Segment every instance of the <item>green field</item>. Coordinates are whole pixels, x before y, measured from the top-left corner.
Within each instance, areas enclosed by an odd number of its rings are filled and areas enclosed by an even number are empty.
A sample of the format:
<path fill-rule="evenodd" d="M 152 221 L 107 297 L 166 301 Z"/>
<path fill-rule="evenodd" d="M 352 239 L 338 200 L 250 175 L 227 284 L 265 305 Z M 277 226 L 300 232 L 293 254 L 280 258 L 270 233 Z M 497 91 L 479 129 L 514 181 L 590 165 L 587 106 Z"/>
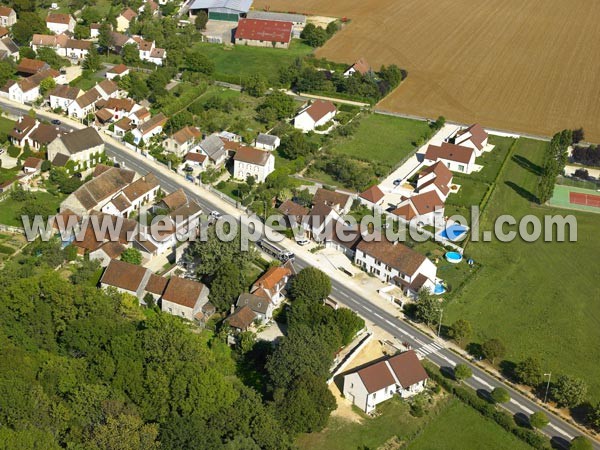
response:
<path fill-rule="evenodd" d="M 0 133 L 8 134 L 13 128 L 15 123 L 16 122 L 5 117 L 0 117 Z"/>
<path fill-rule="evenodd" d="M 299 436 L 296 443 L 301 449 L 320 450 L 372 449 L 381 448 L 387 442 L 394 439 L 396 444 L 401 443 L 409 447 L 390 444 L 389 448 L 402 448 L 436 450 L 444 449 L 455 450 L 486 448 L 494 449 L 507 448 L 515 450 L 528 449 L 529 447 L 491 421 L 483 417 L 473 409 L 452 398 L 441 399 L 423 418 L 411 417 L 408 404 L 397 397 L 378 406 L 379 415 L 374 418 L 365 418 L 362 423 L 351 422 L 337 417 L 330 418 L 328 425 L 322 432 Z"/>
<path fill-rule="evenodd" d="M 215 63 L 215 79 L 240 85 L 244 78 L 254 74 L 262 74 L 273 84 L 279 84 L 279 69 L 291 65 L 296 58 L 305 56 L 312 52 L 313 48 L 295 39 L 291 44 L 289 49 L 278 49 L 238 45 L 234 46 L 224 46 L 220 44 L 199 43 L 194 46 L 199 49 Z"/>
<path fill-rule="evenodd" d="M 483 417 L 476 411 L 457 400 L 452 400 L 446 409 L 428 425 L 417 438 L 405 448 L 409 450 L 454 450 L 477 449 L 504 449 L 521 450 L 530 449 L 531 447 L 503 429 L 495 423 Z"/>
<path fill-rule="evenodd" d="M 469 243 L 464 254 L 483 266 L 478 272 L 445 309 L 445 324 L 460 318 L 469 319 L 475 330 L 474 341 L 478 342 L 495 337 L 500 338 L 508 348 L 507 360 L 518 361 L 528 356 L 540 357 L 544 371 L 569 374 L 585 379 L 590 386 L 592 400 L 600 401 L 600 347 L 596 344 L 600 339 L 600 288 L 597 282 L 597 264 L 600 247 L 598 236 L 598 216 L 594 214 L 539 206 L 534 203 L 539 171 L 547 143 L 528 139 L 520 139 L 497 184 L 481 222 L 481 231 L 492 230 L 496 218 L 503 214 L 511 214 L 518 220 L 525 215 L 532 214 L 542 219 L 545 214 L 575 214 L 578 224 L 578 241 L 574 243 L 546 243 L 540 240 L 531 244 L 518 239 L 507 244 L 498 241 Z"/>
<path fill-rule="evenodd" d="M 19 216 L 21 210 L 25 203 L 26 202 L 20 202 L 13 200 L 9 195 L 5 199 L 0 202 L 0 224 L 18 227 L 22 227 L 23 224 Z M 35 194 L 36 201 L 42 203 L 49 205 L 54 210 L 58 211 L 61 201 L 65 198 L 62 196 L 55 196 L 46 192 L 36 192 Z"/>
<path fill-rule="evenodd" d="M 416 149 L 414 143 L 422 137 L 426 138 L 431 134 L 431 130 L 426 122 L 378 114 L 372 114 L 362 119 L 356 133 L 336 147 L 333 151 L 345 154 L 358 159 L 380 162 L 391 166 L 395 166 Z"/>

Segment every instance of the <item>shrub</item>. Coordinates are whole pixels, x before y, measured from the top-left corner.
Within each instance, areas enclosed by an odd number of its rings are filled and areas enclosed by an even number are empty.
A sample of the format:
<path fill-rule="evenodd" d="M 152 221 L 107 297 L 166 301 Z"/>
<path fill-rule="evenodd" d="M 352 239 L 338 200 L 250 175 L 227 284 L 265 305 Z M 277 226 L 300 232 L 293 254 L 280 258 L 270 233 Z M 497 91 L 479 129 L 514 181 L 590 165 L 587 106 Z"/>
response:
<path fill-rule="evenodd" d="M 490 395 L 493 402 L 496 403 L 506 403 L 510 400 L 510 396 L 507 390 L 503 388 L 499 387 L 495 387 L 492 391 Z"/>
<path fill-rule="evenodd" d="M 465 379 L 470 378 L 472 375 L 472 371 L 469 366 L 468 366 L 464 364 L 457 364 L 454 368 L 454 377 L 457 381 L 461 381 Z"/>
<path fill-rule="evenodd" d="M 13 158 L 17 158 L 21 152 L 21 149 L 11 144 L 11 145 L 8 146 L 8 155 Z"/>
<path fill-rule="evenodd" d="M 549 420 L 546 414 L 542 411 L 537 411 L 530 415 L 529 420 L 531 426 L 536 429 L 540 429 L 545 427 L 549 422 Z"/>

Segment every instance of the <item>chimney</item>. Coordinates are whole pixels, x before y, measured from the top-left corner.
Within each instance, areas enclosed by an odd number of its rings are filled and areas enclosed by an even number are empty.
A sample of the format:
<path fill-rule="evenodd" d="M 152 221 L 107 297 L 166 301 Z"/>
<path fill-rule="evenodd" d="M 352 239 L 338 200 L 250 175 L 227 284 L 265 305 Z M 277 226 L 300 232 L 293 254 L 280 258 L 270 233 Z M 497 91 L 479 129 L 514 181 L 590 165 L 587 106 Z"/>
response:
<path fill-rule="evenodd" d="M 230 314 L 233 314 L 235 311 L 235 306 L 236 305 L 232 304 L 230 310 Z"/>

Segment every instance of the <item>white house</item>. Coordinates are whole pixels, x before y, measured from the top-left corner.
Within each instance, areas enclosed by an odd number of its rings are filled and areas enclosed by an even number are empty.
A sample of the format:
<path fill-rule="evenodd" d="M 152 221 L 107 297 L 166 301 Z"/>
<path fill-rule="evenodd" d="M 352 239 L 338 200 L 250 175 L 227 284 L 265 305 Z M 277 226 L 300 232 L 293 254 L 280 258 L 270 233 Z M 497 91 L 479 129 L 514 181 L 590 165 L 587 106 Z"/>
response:
<path fill-rule="evenodd" d="M 167 117 L 161 112 L 156 115 L 136 128 L 132 130 L 133 135 L 135 144 L 139 144 L 142 140 L 147 144 L 151 138 L 160 134 L 163 132 L 163 128 L 167 121 Z"/>
<path fill-rule="evenodd" d="M 17 20 L 17 14 L 12 8 L 2 5 L 0 8 L 0 26 L 8 28 L 13 26 Z"/>
<path fill-rule="evenodd" d="M 425 168 L 419 173 L 417 183 L 417 192 L 422 193 L 430 191 L 435 191 L 441 199 L 445 201 L 450 192 L 453 179 L 452 173 L 443 162 L 439 161 L 434 164 Z"/>
<path fill-rule="evenodd" d="M 199 147 L 200 151 L 208 157 L 210 162 L 216 167 L 220 167 L 226 160 L 228 156 L 228 152 L 222 139 L 216 134 L 211 134 L 213 135 L 208 136 L 200 142 Z"/>
<path fill-rule="evenodd" d="M 75 19 L 69 14 L 55 13 L 50 13 L 46 18 L 46 25 L 49 30 L 55 34 L 62 34 L 67 32 L 71 33 L 74 32 L 75 27 L 76 23 Z"/>
<path fill-rule="evenodd" d="M 67 113 L 69 105 L 83 94 L 82 90 L 78 88 L 65 85 L 57 85 L 49 94 L 50 107 L 54 110 L 60 108 Z"/>
<path fill-rule="evenodd" d="M 95 87 L 89 90 L 68 105 L 68 115 L 75 118 L 80 119 L 86 118 L 88 114 L 95 112 L 95 103 L 102 97 Z"/>
<path fill-rule="evenodd" d="M 428 376 L 413 349 L 376 362 L 344 376 L 343 396 L 367 414 L 375 410 L 376 406 L 397 394 L 402 398 L 408 398 L 422 392 L 425 388 Z"/>
<path fill-rule="evenodd" d="M 334 104 L 328 101 L 320 100 L 315 100 L 312 104 L 301 111 L 294 119 L 294 127 L 305 132 L 312 131 L 316 128 L 325 124 L 332 120 L 338 112 Z"/>
<path fill-rule="evenodd" d="M 193 150 L 197 147 L 202 136 L 202 134 L 198 128 L 190 126 L 186 126 L 165 140 L 163 146 L 166 151 L 173 153 L 181 158 Z"/>
<path fill-rule="evenodd" d="M 134 125 L 129 117 L 124 117 L 114 123 L 114 128 L 113 135 L 114 137 L 123 138 L 127 132 L 129 132 L 134 129 Z"/>
<path fill-rule="evenodd" d="M 58 166 L 65 166 L 68 161 L 74 161 L 74 170 L 80 170 L 85 166 L 95 166 L 99 161 L 100 157 L 104 152 L 104 141 L 97 131 L 93 127 L 88 127 L 83 129 L 64 134 L 58 137 L 48 145 L 47 151 L 48 157 L 52 164 Z"/>
<path fill-rule="evenodd" d="M 274 48 L 288 48 L 292 38 L 292 31 L 294 24 L 291 22 L 268 20 L 241 18 L 235 31 L 235 37 L 234 41 L 236 45 L 241 45 L 256 46 Z"/>
<path fill-rule="evenodd" d="M 93 23 L 91 24 L 90 25 L 90 35 L 91 39 L 96 39 L 99 37 L 100 33 L 101 24 L 97 23 Z"/>
<path fill-rule="evenodd" d="M 343 73 L 343 76 L 347 78 L 351 76 L 355 73 L 358 73 L 364 76 L 372 72 L 371 67 L 364 58 L 360 58 Z"/>
<path fill-rule="evenodd" d="M 61 76 L 59 72 L 53 69 L 45 69 L 26 78 L 22 78 L 18 80 L 8 80 L 4 86 L 0 91 L 0 96 L 4 97 L 19 103 L 26 104 L 33 103 L 40 95 L 40 85 L 43 80 L 51 78 L 57 81 L 61 79 Z"/>
<path fill-rule="evenodd" d="M 106 72 L 106 78 L 110 80 L 114 79 L 116 77 L 121 77 L 121 78 L 129 74 L 130 72 L 129 68 L 124 64 L 119 64 L 114 66 Z"/>
<path fill-rule="evenodd" d="M 429 145 L 425 154 L 424 161 L 427 164 L 432 164 L 439 161 L 443 162 L 450 171 L 469 174 L 475 169 L 476 152 L 472 148 L 454 144 L 443 142 L 441 146 L 433 145 Z"/>
<path fill-rule="evenodd" d="M 477 157 L 481 156 L 483 152 L 488 145 L 488 134 L 480 124 L 474 124 L 458 132 L 454 138 L 454 144 L 472 148 L 476 153 Z"/>
<path fill-rule="evenodd" d="M 250 291 L 252 295 L 268 299 L 276 308 L 282 302 L 285 297 L 284 292 L 292 275 L 292 272 L 289 267 L 283 266 L 279 266 L 277 267 L 272 267 L 255 282 L 251 288 Z M 243 306 L 238 304 L 237 306 Z"/>
<path fill-rule="evenodd" d="M 276 136 L 260 133 L 255 140 L 254 145 L 257 148 L 263 150 L 272 151 L 276 150 L 279 146 L 281 142 L 280 138 Z"/>
<path fill-rule="evenodd" d="M 437 268 L 434 263 L 425 256 L 396 241 L 391 242 L 382 236 L 368 241 L 363 239 L 356 247 L 355 264 L 385 282 L 400 286 L 406 295 L 416 296 L 421 288 L 426 288 L 433 292 L 435 287 Z"/>
<path fill-rule="evenodd" d="M 273 303 L 267 298 L 258 296 L 251 293 L 242 293 L 238 298 L 236 305 L 237 308 L 241 308 L 245 306 L 249 307 L 254 312 L 256 321 L 264 323 L 271 321 L 274 309 L 275 309 Z"/>
<path fill-rule="evenodd" d="M 166 59 L 166 50 L 162 48 L 155 47 L 155 41 L 147 41 L 142 38 L 138 36 L 134 36 L 133 38 L 136 43 L 138 47 L 139 52 L 139 56 L 141 60 L 146 61 L 153 63 L 157 65 L 162 65 Z"/>
<path fill-rule="evenodd" d="M 121 190 L 109 201 L 102 206 L 101 212 L 112 215 L 122 217 L 128 217 L 132 212 L 139 211 L 143 205 L 154 202 L 160 190 L 160 183 L 154 174 L 148 173 Z"/>
<path fill-rule="evenodd" d="M 15 42 L 9 37 L 5 36 L 0 39 L 0 53 L 2 53 L 2 58 L 8 57 L 14 61 L 17 61 L 19 58 L 19 48 Z"/>
<path fill-rule="evenodd" d="M 120 292 L 136 296 L 140 300 L 144 297 L 145 288 L 152 274 L 150 270 L 141 266 L 114 259 L 109 263 L 100 280 L 100 287 L 105 288 L 111 287 Z"/>
<path fill-rule="evenodd" d="M 234 167 L 233 178 L 240 180 L 245 180 L 250 176 L 254 177 L 255 181 L 259 183 L 263 183 L 269 174 L 275 170 L 275 158 L 270 152 L 242 146 L 237 151 L 234 157 Z"/>
<path fill-rule="evenodd" d="M 443 222 L 445 208 L 444 201 L 439 195 L 436 190 L 429 190 L 422 193 L 418 193 L 400 203 L 397 208 L 392 213 L 402 218 L 407 221 L 416 220 L 424 225 L 428 225 L 435 226 Z"/>

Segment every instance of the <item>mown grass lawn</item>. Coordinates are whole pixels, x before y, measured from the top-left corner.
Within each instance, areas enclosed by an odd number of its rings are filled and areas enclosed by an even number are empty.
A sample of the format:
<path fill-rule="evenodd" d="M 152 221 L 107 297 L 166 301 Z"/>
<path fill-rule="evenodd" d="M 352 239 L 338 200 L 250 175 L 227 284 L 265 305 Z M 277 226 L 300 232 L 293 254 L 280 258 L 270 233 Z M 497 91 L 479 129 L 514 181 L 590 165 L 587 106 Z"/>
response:
<path fill-rule="evenodd" d="M 563 373 L 583 378 L 590 385 L 590 396 L 595 404 L 600 398 L 600 348 L 597 344 L 600 340 L 600 286 L 597 281 L 600 244 L 598 237 L 598 218 L 596 214 L 570 211 L 538 206 L 533 201 L 538 181 L 537 168 L 543 164 L 543 158 L 547 143 L 526 139 L 520 139 L 493 193 L 481 223 L 481 231 L 492 230 L 496 218 L 503 214 L 511 214 L 518 220 L 529 213 L 543 220 L 544 215 L 573 214 L 577 220 L 577 242 L 570 243 L 544 242 L 540 240 L 530 244 L 518 238 L 511 243 L 493 242 L 470 242 L 464 252 L 483 266 L 445 310 L 445 324 L 461 318 L 471 321 L 475 332 L 474 341 L 479 342 L 489 338 L 500 338 L 508 348 L 507 360 L 519 361 L 528 356 L 540 357 L 544 372 Z"/>
<path fill-rule="evenodd" d="M 0 224 L 18 227 L 22 227 L 23 225 L 21 218 L 19 216 L 21 210 L 26 203 L 27 202 L 19 202 L 14 200 L 8 195 L 0 204 Z M 35 192 L 34 194 L 37 202 L 44 203 L 52 208 L 53 211 L 58 211 L 60 204 L 64 197 L 59 195 L 56 196 L 46 192 Z"/>
<path fill-rule="evenodd" d="M 0 133 L 7 134 L 13 129 L 15 123 L 16 122 L 12 120 L 5 117 L 0 117 Z"/>
<path fill-rule="evenodd" d="M 225 46 L 220 44 L 200 43 L 195 44 L 195 48 L 201 49 L 204 54 L 215 63 L 215 79 L 232 83 L 239 84 L 247 77 L 254 74 L 261 74 L 267 78 L 271 84 L 279 84 L 279 70 L 284 67 L 288 67 L 296 58 L 306 56 L 314 49 L 298 40 L 293 40 L 289 49 L 278 49 L 248 46 L 239 45 L 233 46 Z"/>
<path fill-rule="evenodd" d="M 445 410 L 433 420 L 429 424 L 405 449 L 410 450 L 446 450 L 485 449 L 501 449 L 522 450 L 531 449 L 531 447 L 508 432 L 492 421 L 485 418 L 472 408 L 456 400 L 451 400 Z"/>
<path fill-rule="evenodd" d="M 358 129 L 353 136 L 345 140 L 333 150 L 361 160 L 381 162 L 393 167 L 408 155 L 415 150 L 415 143 L 421 138 L 425 139 L 431 135 L 431 129 L 426 122 L 378 114 L 372 114 L 361 119 Z"/>

